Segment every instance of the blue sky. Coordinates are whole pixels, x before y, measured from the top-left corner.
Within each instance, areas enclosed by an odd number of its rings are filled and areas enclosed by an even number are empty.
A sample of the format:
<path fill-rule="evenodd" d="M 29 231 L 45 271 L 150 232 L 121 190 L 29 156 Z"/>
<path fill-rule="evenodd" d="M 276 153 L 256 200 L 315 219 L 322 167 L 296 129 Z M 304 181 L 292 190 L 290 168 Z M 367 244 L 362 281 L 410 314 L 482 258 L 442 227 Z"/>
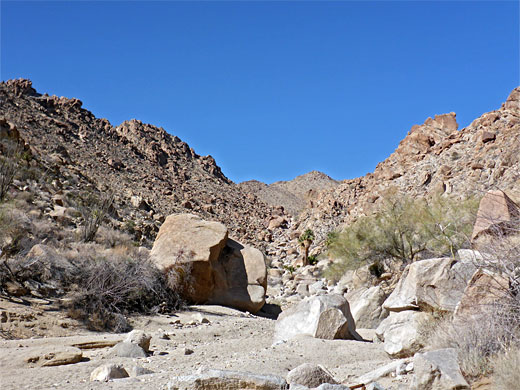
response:
<path fill-rule="evenodd" d="M 311 170 L 320 170 L 337 179 L 346 179 L 364 175 L 393 152 L 412 125 L 423 123 L 428 116 L 455 111 L 461 128 L 485 112 L 498 108 L 519 81 L 519 6 L 517 1 L 427 1 L 237 2 L 36 1 L 32 2 L 2 0 L 1 5 L 1 79 L 28 77 L 39 92 L 79 98 L 96 116 L 108 118 L 113 125 L 134 118 L 160 126 L 187 142 L 201 155 L 212 154 L 228 177 L 237 182 L 254 179 L 270 182 L 290 179 Z"/>

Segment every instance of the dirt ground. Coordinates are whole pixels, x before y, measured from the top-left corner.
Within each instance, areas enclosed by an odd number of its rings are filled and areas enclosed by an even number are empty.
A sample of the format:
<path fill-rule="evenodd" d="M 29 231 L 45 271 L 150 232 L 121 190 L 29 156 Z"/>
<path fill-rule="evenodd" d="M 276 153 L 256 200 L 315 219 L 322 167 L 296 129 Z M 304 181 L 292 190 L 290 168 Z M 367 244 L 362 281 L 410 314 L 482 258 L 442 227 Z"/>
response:
<path fill-rule="evenodd" d="M 329 370 L 340 383 L 355 384 L 358 376 L 390 362 L 381 344 L 346 340 L 323 340 L 304 336 L 273 346 L 274 320 L 250 315 L 236 310 L 218 306 L 193 306 L 188 310 L 172 315 L 161 315 L 131 318 L 134 329 L 142 329 L 152 336 L 151 347 L 152 355 L 145 358 L 119 358 L 107 357 L 110 347 L 83 349 L 83 359 L 80 363 L 51 367 L 42 367 L 36 363 L 26 363 L 28 356 L 42 354 L 57 346 L 72 346 L 81 342 L 101 341 L 112 344 L 124 338 L 125 334 L 102 333 L 90 332 L 44 302 L 27 306 L 0 300 L 0 312 L 2 316 L 0 348 L 0 385 L 1 390 L 80 389 L 168 389 L 167 384 L 172 377 L 191 374 L 201 367 L 226 370 L 247 371 L 259 374 L 273 374 L 286 377 L 288 371 L 303 363 L 321 364 Z M 127 369 L 136 365 L 152 370 L 153 374 L 111 381 L 107 383 L 90 382 L 90 373 L 97 367 L 106 363 L 120 363 Z M 388 390 L 407 389 L 411 374 L 400 379 L 384 378 L 378 381 Z M 364 338 L 371 339 L 374 331 L 358 330 Z M 193 320 L 199 313 L 210 322 L 202 323 Z M 194 353 L 185 354 L 188 348 Z M 19 317 L 13 316 L 18 311 Z"/>

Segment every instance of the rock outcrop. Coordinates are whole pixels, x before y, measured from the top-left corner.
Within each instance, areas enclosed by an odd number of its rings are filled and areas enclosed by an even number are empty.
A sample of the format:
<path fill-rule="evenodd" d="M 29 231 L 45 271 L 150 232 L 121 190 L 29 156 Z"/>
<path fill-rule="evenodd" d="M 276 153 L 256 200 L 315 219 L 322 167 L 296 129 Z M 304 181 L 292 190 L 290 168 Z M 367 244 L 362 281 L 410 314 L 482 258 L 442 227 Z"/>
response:
<path fill-rule="evenodd" d="M 224 305 L 256 313 L 265 304 L 265 293 L 267 285 L 267 274 L 264 256 L 259 250 L 242 244 L 234 240 L 228 238 L 228 230 L 222 223 L 211 221 L 205 221 L 193 214 L 179 214 L 168 216 L 159 231 L 150 255 L 151 260 L 160 268 L 166 271 L 178 273 L 183 296 L 190 301 L 196 303 L 208 303 Z"/>
<path fill-rule="evenodd" d="M 520 218 L 520 207 L 507 196 L 507 194 L 499 190 L 495 190 L 487 192 L 481 200 L 477 214 L 477 218 L 473 228 L 472 239 L 474 240 L 480 235 L 488 233 L 488 234 L 507 233 L 510 228 L 518 222 Z"/>

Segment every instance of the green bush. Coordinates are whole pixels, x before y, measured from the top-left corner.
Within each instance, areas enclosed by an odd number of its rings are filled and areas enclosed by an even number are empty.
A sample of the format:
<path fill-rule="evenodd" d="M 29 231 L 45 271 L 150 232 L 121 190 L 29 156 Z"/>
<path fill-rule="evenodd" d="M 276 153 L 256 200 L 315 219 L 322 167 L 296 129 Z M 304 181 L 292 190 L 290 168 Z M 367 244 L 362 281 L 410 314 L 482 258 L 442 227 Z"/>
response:
<path fill-rule="evenodd" d="M 349 269 L 354 269 L 366 263 L 378 263 L 388 259 L 394 259 L 405 265 L 422 258 L 449 255 L 454 257 L 457 250 L 470 244 L 468 238 L 471 233 L 478 204 L 476 200 L 455 200 L 447 198 L 421 199 L 414 200 L 401 194 L 387 197 L 380 210 L 373 215 L 362 217 L 358 219 L 341 232 L 329 234 L 327 241 L 327 251 L 329 256 L 336 260 L 327 272 L 329 278 L 336 278 Z"/>

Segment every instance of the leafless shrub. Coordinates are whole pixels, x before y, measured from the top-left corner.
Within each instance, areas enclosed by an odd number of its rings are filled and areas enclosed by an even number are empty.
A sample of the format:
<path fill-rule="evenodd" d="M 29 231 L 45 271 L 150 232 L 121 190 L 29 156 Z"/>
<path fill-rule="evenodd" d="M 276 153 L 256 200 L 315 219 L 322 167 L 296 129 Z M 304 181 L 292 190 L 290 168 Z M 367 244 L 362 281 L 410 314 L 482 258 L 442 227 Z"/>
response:
<path fill-rule="evenodd" d="M 109 213 L 113 205 L 114 199 L 114 193 L 102 193 L 99 197 L 92 192 L 84 192 L 84 193 L 73 196 L 71 200 L 75 205 L 77 209 L 80 213 L 83 221 L 81 231 L 81 235 L 82 241 L 87 242 L 93 241 L 100 226 Z"/>
<path fill-rule="evenodd" d="M 106 247 L 113 248 L 117 246 L 132 246 L 132 238 L 126 233 L 122 231 L 113 229 L 108 227 L 101 226 L 98 230 L 95 239 L 96 242 Z"/>
<path fill-rule="evenodd" d="M 509 390 L 517 388 L 520 383 L 520 370 L 518 369 L 520 366 L 520 347 L 515 346 L 510 348 L 509 348 L 494 358 L 492 363 L 493 371 L 493 382 L 497 389 L 498 390 Z"/>
<path fill-rule="evenodd" d="M 9 189 L 12 184 L 18 169 L 18 161 L 20 158 L 21 148 L 17 143 L 4 140 L 0 145 L 0 201 L 5 200 Z"/>
<path fill-rule="evenodd" d="M 441 319 L 431 326 L 431 333 L 427 336 L 428 347 L 433 349 L 448 348 L 454 348 L 458 351 L 459 363 L 464 374 L 469 378 L 477 378 L 492 372 L 492 358 L 517 340 L 518 334 L 518 324 L 511 323 L 505 317 L 500 315 L 496 309 L 483 311 L 480 315 L 468 318 L 463 321 L 452 321 L 450 317 Z"/>
<path fill-rule="evenodd" d="M 183 304 L 179 294 L 169 288 L 169 278 L 159 270 L 146 258 L 135 251 L 131 257 L 114 255 L 110 256 L 87 258 L 84 262 L 77 277 L 77 292 L 72 295 L 72 302 L 70 306 L 70 313 L 76 318 L 84 320 L 90 328 L 98 330 L 107 329 L 118 331 L 124 331 L 128 329 L 128 324 L 124 319 L 128 313 L 146 313 L 176 310 Z"/>

